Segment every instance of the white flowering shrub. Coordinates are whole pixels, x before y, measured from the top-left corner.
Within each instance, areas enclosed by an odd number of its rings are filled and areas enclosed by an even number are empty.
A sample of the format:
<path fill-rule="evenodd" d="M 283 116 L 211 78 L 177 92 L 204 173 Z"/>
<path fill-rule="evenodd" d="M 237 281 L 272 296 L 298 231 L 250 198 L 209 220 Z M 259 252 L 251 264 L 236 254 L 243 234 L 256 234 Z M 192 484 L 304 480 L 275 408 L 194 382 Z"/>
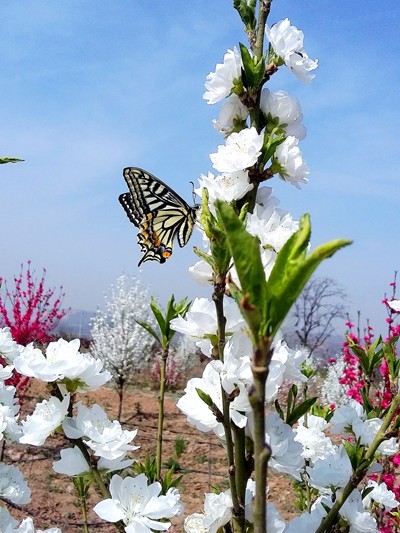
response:
<path fill-rule="evenodd" d="M 346 365 L 342 354 L 336 358 L 335 362 L 328 365 L 327 370 L 327 374 L 320 387 L 320 397 L 323 404 L 328 405 L 340 406 L 348 404 L 350 402 L 350 398 L 346 393 L 348 389 L 345 385 L 341 384 L 340 380 L 344 373 L 345 367 Z"/>
<path fill-rule="evenodd" d="M 136 321 L 148 321 L 152 324 L 152 316 L 149 304 L 150 297 L 148 292 L 142 285 L 139 279 L 129 280 L 126 275 L 120 275 L 110 289 L 110 294 L 104 297 L 105 303 L 103 308 L 99 308 L 92 322 L 91 336 L 92 334 L 91 354 L 103 362 L 105 367 L 111 374 L 113 384 L 119 394 L 120 399 L 119 412 L 119 419 L 121 414 L 123 394 L 127 386 L 136 380 L 141 370 L 145 369 L 150 358 L 153 341 L 147 332 Z"/>

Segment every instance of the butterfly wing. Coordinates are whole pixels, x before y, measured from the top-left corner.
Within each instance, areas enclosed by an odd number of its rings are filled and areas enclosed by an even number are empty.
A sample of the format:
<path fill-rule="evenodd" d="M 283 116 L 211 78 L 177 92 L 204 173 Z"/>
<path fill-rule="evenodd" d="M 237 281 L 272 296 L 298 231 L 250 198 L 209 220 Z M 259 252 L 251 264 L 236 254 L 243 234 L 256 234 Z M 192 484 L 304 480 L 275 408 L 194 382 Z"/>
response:
<path fill-rule="evenodd" d="M 138 265 L 149 260 L 153 260 L 163 263 L 169 258 L 172 253 L 173 242 L 176 236 L 181 247 L 187 243 L 192 233 L 196 218 L 197 207 L 191 207 L 176 193 L 161 181 L 151 174 L 139 168 L 133 167 L 124 168 L 124 177 L 130 192 L 119 195 L 119 200 L 131 222 L 139 228 L 138 237 L 138 242 L 144 255 Z"/>

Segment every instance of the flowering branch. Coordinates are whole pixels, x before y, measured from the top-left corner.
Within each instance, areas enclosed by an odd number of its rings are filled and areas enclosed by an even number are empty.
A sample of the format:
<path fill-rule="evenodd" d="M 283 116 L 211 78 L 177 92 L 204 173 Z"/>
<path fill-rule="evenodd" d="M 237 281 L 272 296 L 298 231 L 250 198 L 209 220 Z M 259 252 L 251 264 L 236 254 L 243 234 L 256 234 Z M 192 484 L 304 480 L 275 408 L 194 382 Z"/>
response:
<path fill-rule="evenodd" d="M 334 504 L 318 528 L 314 533 L 321 533 L 330 531 L 337 518 L 340 510 L 352 492 L 359 484 L 365 476 L 373 461 L 379 446 L 387 439 L 393 437 L 393 432 L 398 436 L 398 420 L 392 422 L 400 405 L 400 394 L 397 394 L 393 399 L 390 407 L 387 412 L 382 424 L 373 441 L 364 452 L 361 457 L 357 459 L 359 464 L 351 478 L 341 493 L 337 498 Z"/>

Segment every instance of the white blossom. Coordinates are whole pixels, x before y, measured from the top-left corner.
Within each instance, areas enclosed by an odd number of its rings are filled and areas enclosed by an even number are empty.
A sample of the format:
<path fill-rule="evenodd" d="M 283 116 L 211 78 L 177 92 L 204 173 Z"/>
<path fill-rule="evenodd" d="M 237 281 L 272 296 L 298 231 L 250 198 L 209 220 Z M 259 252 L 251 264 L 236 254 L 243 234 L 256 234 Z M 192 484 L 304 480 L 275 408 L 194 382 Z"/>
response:
<path fill-rule="evenodd" d="M 11 533 L 13 532 L 14 528 L 18 525 L 18 521 L 12 517 L 12 516 L 9 512 L 5 507 L 0 507 L 0 531 L 6 533 L 10 532 Z"/>
<path fill-rule="evenodd" d="M 243 123 L 246 119 L 249 113 L 248 108 L 241 102 L 239 98 L 236 94 L 232 94 L 229 98 L 227 102 L 222 106 L 218 120 L 214 119 L 213 124 L 216 129 L 222 133 L 230 133 L 235 128 L 236 122 Z"/>
<path fill-rule="evenodd" d="M 221 361 L 212 361 L 205 367 L 202 378 L 193 378 L 189 380 L 184 391 L 186 393 L 177 401 L 177 406 L 187 417 L 188 423 L 194 426 L 202 432 L 208 432 L 212 430 L 219 438 L 224 438 L 224 431 L 223 426 L 211 409 L 200 397 L 197 391 L 198 389 L 209 396 L 216 407 L 222 412 L 221 372 L 223 365 Z M 239 427 L 245 427 L 247 419 L 242 413 L 244 405 L 248 406 L 248 401 L 244 393 L 233 400 L 230 404 L 230 416 L 232 421 Z"/>
<path fill-rule="evenodd" d="M 253 377 L 251 367 L 252 344 L 248 336 L 240 330 L 229 337 L 224 348 L 224 361 L 220 373 L 221 383 L 225 391 L 230 395 L 235 391 L 236 398 L 234 402 L 238 403 L 239 397 L 242 398 L 240 411 L 249 411 L 250 407 L 247 396 L 246 388 L 253 383 Z"/>
<path fill-rule="evenodd" d="M 214 203 L 217 200 L 222 200 L 230 203 L 243 197 L 248 192 L 253 189 L 253 184 L 249 182 L 248 173 L 242 170 L 231 173 L 226 173 L 215 177 L 210 171 L 207 176 L 201 175 L 199 179 L 199 188 L 195 190 L 196 194 L 201 198 L 203 189 L 206 188 L 209 195 L 209 203 L 211 211 L 215 214 Z"/>
<path fill-rule="evenodd" d="M 334 453 L 329 454 L 324 458 L 317 459 L 311 467 L 307 467 L 306 469 L 310 479 L 311 486 L 318 488 L 341 488 L 346 485 L 353 473 L 352 465 L 344 447 L 335 448 Z"/>
<path fill-rule="evenodd" d="M 257 196 L 257 201 L 253 213 L 249 214 L 247 218 L 246 228 L 249 233 L 259 238 L 261 250 L 261 258 L 266 278 L 268 278 L 276 260 L 277 255 L 287 241 L 298 229 L 298 221 L 294 220 L 291 215 L 287 212 L 278 208 L 278 200 L 272 196 L 272 188 L 263 187 Z"/>
<path fill-rule="evenodd" d="M 16 504 L 26 504 L 30 502 L 31 498 L 31 492 L 23 475 L 19 469 L 12 465 L 7 465 L 3 463 L 0 463 L 0 496 Z"/>
<path fill-rule="evenodd" d="M 273 401 L 277 394 L 285 379 L 288 378 L 303 382 L 308 380 L 300 371 L 300 366 L 304 359 L 304 353 L 290 349 L 284 341 L 278 340 L 274 347 L 273 354 L 270 363 L 268 376 L 266 384 L 266 401 Z"/>
<path fill-rule="evenodd" d="M 277 119 L 280 126 L 283 127 L 287 135 L 292 135 L 301 140 L 305 138 L 306 134 L 306 129 L 301 123 L 303 116 L 299 100 L 291 97 L 287 92 L 283 91 L 271 92 L 269 89 L 265 88 L 261 91 L 260 108 L 266 117 L 269 115 L 273 119 Z"/>
<path fill-rule="evenodd" d="M 137 430 L 131 431 L 123 430 L 119 422 L 115 420 L 110 422 L 105 412 L 99 405 L 95 404 L 90 408 L 86 407 L 81 403 L 77 403 L 77 415 L 72 418 L 66 418 L 63 424 L 63 428 L 67 437 L 74 439 L 79 438 L 83 438 L 87 446 L 92 449 L 95 455 L 109 460 L 120 459 L 129 451 L 137 450 L 140 446 L 133 446 L 129 444 L 136 436 Z"/>
<path fill-rule="evenodd" d="M 60 474 L 64 474 L 69 476 L 73 476 L 81 474 L 89 471 L 90 467 L 83 455 L 80 449 L 76 446 L 73 448 L 60 449 L 60 460 L 54 461 L 52 466 L 54 471 Z"/>
<path fill-rule="evenodd" d="M 211 266 L 206 261 L 202 259 L 194 264 L 193 266 L 189 267 L 189 272 L 196 281 L 202 285 L 206 286 L 210 286 L 213 282 L 213 274 Z"/>
<path fill-rule="evenodd" d="M 232 518 L 232 498 L 229 490 L 220 494 L 210 493 L 205 494 L 204 509 L 204 525 L 207 529 L 208 533 L 218 533 L 216 532 Z"/>
<path fill-rule="evenodd" d="M 368 419 L 363 421 L 358 418 L 353 421 L 352 428 L 356 438 L 360 439 L 360 444 L 370 446 L 375 438 L 377 433 L 383 424 L 383 420 L 376 418 Z M 396 441 L 396 437 L 391 437 L 391 438 L 383 441 L 377 448 L 377 452 L 388 456 L 396 454 L 399 450 L 399 446 Z"/>
<path fill-rule="evenodd" d="M 0 355 L 9 363 L 13 363 L 14 358 L 19 355 L 20 350 L 22 347 L 17 342 L 13 340 L 10 329 L 9 327 L 0 328 Z"/>
<path fill-rule="evenodd" d="M 397 507 L 400 503 L 396 500 L 394 492 L 388 489 L 385 481 L 379 484 L 375 481 L 369 480 L 366 487 L 367 489 L 372 487 L 372 491 L 371 491 L 364 497 L 362 501 L 364 508 L 368 509 L 372 506 L 372 501 L 382 505 L 386 510 L 391 510 Z"/>
<path fill-rule="evenodd" d="M 304 49 L 304 33 L 291 24 L 288 18 L 278 22 L 270 28 L 266 25 L 266 34 L 272 48 L 277 56 L 281 58 L 287 67 L 303 82 L 310 82 L 316 75 L 309 73 L 318 67 L 318 61 L 310 59 Z"/>
<path fill-rule="evenodd" d="M 281 361 L 284 365 L 285 368 L 283 378 L 291 382 L 307 382 L 308 378 L 301 372 L 302 364 L 307 360 L 308 354 L 305 349 L 293 349 L 288 346 L 284 340 L 280 339 L 274 345 L 274 352 L 272 357 L 272 361 L 277 360 Z"/>
<path fill-rule="evenodd" d="M 300 480 L 300 471 L 304 463 L 302 456 L 302 446 L 299 442 L 295 441 L 295 434 L 292 428 L 281 419 L 277 413 L 269 413 L 265 419 L 266 437 L 266 441 L 270 446 L 272 451 L 269 463 L 270 468 L 277 472 L 287 473 Z"/>
<path fill-rule="evenodd" d="M 257 203 L 253 212 L 248 216 L 246 228 L 249 233 L 259 238 L 261 246 L 270 248 L 277 254 L 288 240 L 298 228 L 298 221 L 294 221 L 289 213 L 276 207 L 278 206 L 275 198 L 271 197 L 269 201 L 262 206 Z"/>
<path fill-rule="evenodd" d="M 264 138 L 263 133 L 259 134 L 255 127 L 242 129 L 240 132 L 233 132 L 226 140 L 225 145 L 218 145 L 217 152 L 209 155 L 214 167 L 218 172 L 227 173 L 232 173 L 247 169 L 255 164 L 260 156 Z"/>
<path fill-rule="evenodd" d="M 204 521 L 205 515 L 201 513 L 193 513 L 185 518 L 184 525 L 183 525 L 185 533 L 208 533 L 208 529 L 204 525 Z"/>
<path fill-rule="evenodd" d="M 240 53 L 235 46 L 233 50 L 228 49 L 227 53 L 224 56 L 224 62 L 221 64 L 217 64 L 215 72 L 208 74 L 205 81 L 206 92 L 202 95 L 208 104 L 213 104 L 218 102 L 229 95 L 233 89 L 235 80 L 240 80 L 241 76 L 242 61 Z"/>
<path fill-rule="evenodd" d="M 214 303 L 204 298 L 196 298 L 193 302 L 189 310 L 184 317 L 179 316 L 178 318 L 172 320 L 170 324 L 172 329 L 190 337 L 202 351 L 205 355 L 210 356 L 212 345 L 210 338 L 216 337 L 218 331 L 216 312 Z M 224 309 L 225 316 L 227 320 L 226 325 L 226 332 L 228 335 L 237 331 L 244 327 L 244 320 L 235 302 L 227 300 Z"/>
<path fill-rule="evenodd" d="M 4 381 L 12 377 L 14 366 L 10 364 L 11 365 L 2 366 L 0 363 L 0 381 Z"/>
<path fill-rule="evenodd" d="M 20 523 L 12 517 L 6 508 L 0 506 L 0 529 L 1 533 L 62 533 L 60 528 L 56 527 L 44 530 L 35 528 L 32 518 L 30 517 L 23 519 Z"/>
<path fill-rule="evenodd" d="M 15 396 L 16 388 L 10 385 L 5 385 L 4 381 L 0 380 L 0 441 L 4 438 L 13 442 L 18 442 L 22 434 L 22 430 L 18 423 L 19 404 L 18 400 Z"/>
<path fill-rule="evenodd" d="M 331 441 L 322 431 L 328 427 L 327 423 L 323 418 L 309 414 L 307 417 L 307 425 L 306 427 L 304 417 L 300 418 L 298 427 L 294 429 L 296 434 L 295 440 L 301 443 L 303 447 L 302 457 L 309 460 L 313 463 L 318 459 L 324 459 L 329 455 L 335 453 L 335 447 Z"/>
<path fill-rule="evenodd" d="M 60 452 L 60 460 L 53 462 L 53 470 L 58 473 L 70 476 L 75 476 L 89 471 L 90 467 L 79 448 L 76 446 L 73 448 L 62 449 Z M 134 459 L 128 459 L 124 460 L 123 457 L 111 460 L 100 457 L 97 464 L 98 469 L 105 469 L 110 472 L 110 471 L 121 470 L 132 465 Z"/>
<path fill-rule="evenodd" d="M 56 342 L 50 342 L 44 355 L 40 349 L 36 348 L 31 344 L 21 350 L 20 355 L 15 358 L 14 363 L 16 370 L 25 376 L 34 377 L 47 382 L 70 380 L 79 382 L 77 389 L 79 391 L 92 390 L 101 386 L 111 379 L 111 374 L 107 371 L 103 371 L 103 362 L 99 359 L 93 358 L 90 354 L 79 352 L 80 342 L 78 338 L 68 342 L 61 338 Z"/>
<path fill-rule="evenodd" d="M 6 407 L 9 407 L 13 415 L 17 415 L 19 411 L 19 407 L 18 398 L 15 397 L 16 392 L 16 388 L 11 385 L 4 385 L 6 384 L 0 380 L 0 404 Z"/>
<path fill-rule="evenodd" d="M 283 533 L 285 530 L 285 523 L 279 513 L 274 504 L 270 503 L 267 503 L 266 508 L 267 519 L 266 528 L 269 533 Z"/>
<path fill-rule="evenodd" d="M 253 506 L 254 502 L 256 487 L 255 481 L 250 477 L 247 482 L 245 494 L 245 519 L 251 523 L 255 522 L 254 521 Z"/>
<path fill-rule="evenodd" d="M 339 382 L 343 374 L 346 364 L 343 358 L 343 353 L 336 358 L 334 363 L 329 364 L 326 376 L 322 383 L 320 391 L 321 400 L 324 404 L 331 405 L 333 404 L 336 408 L 346 405 L 350 402 L 350 398 L 346 393 L 347 387 Z"/>
<path fill-rule="evenodd" d="M 345 501 L 339 512 L 341 516 L 345 519 L 350 527 L 349 533 L 379 533 L 375 518 L 372 517 L 370 513 L 365 510 L 362 504 L 361 495 L 359 491 L 356 488 Z"/>
<path fill-rule="evenodd" d="M 184 524 L 184 529 L 185 533 L 217 533 L 222 526 L 228 523 L 232 516 L 232 498 L 229 490 L 218 494 L 214 493 L 206 493 L 204 503 L 204 513 L 194 513 L 186 518 Z"/>
<path fill-rule="evenodd" d="M 307 165 L 303 159 L 301 152 L 298 146 L 299 140 L 295 136 L 290 135 L 280 144 L 276 147 L 275 156 L 276 160 L 280 167 L 279 173 L 282 179 L 289 182 L 297 188 L 300 188 L 300 183 L 308 183 L 308 178 L 309 170 Z"/>
<path fill-rule="evenodd" d="M 18 442 L 20 437 L 22 436 L 22 429 L 18 424 L 17 417 L 14 412 L 14 408 L 4 405 L 0 405 L 0 442 L 3 437 L 12 442 Z"/>
<path fill-rule="evenodd" d="M 289 522 L 284 530 L 284 533 L 309 533 L 314 532 L 318 528 L 321 523 L 322 519 L 326 516 L 327 512 L 318 500 L 312 505 L 311 512 L 305 512 L 299 516 L 294 518 Z"/>
<path fill-rule="evenodd" d="M 400 313 L 400 300 L 398 299 L 394 299 L 392 300 L 387 302 L 387 305 L 394 311 L 398 313 Z"/>
<path fill-rule="evenodd" d="M 353 434 L 352 427 L 356 420 L 364 421 L 366 418 L 366 414 L 361 404 L 352 399 L 348 405 L 341 406 L 335 409 L 333 416 L 330 421 L 330 431 L 334 434 L 342 434 L 345 439 Z"/>
<path fill-rule="evenodd" d="M 9 531 L 7 529 L 4 533 L 62 533 L 60 528 L 56 527 L 52 528 L 49 528 L 45 530 L 40 529 L 36 529 L 34 525 L 32 517 L 28 517 L 21 521 L 21 522 L 17 528 Z"/>
<path fill-rule="evenodd" d="M 169 518 L 182 513 L 183 509 L 178 492 L 175 488 L 168 489 L 167 494 L 160 496 L 161 486 L 157 481 L 148 486 L 148 480 L 144 473 L 133 478 L 129 477 L 122 478 L 118 475 L 113 476 L 110 483 L 111 498 L 102 501 L 94 507 L 94 511 L 103 519 L 114 523 L 123 519 L 126 533 L 149 533 L 153 530 L 162 531 L 169 529 L 171 522 L 159 522 L 160 519 Z"/>
<path fill-rule="evenodd" d="M 44 400 L 36 405 L 34 412 L 25 419 L 22 423 L 23 435 L 19 440 L 21 443 L 30 444 L 37 446 L 43 445 L 47 437 L 55 431 L 62 423 L 67 414 L 70 400 L 69 394 L 66 394 L 62 401 L 55 397 L 52 397 L 48 400 Z"/>

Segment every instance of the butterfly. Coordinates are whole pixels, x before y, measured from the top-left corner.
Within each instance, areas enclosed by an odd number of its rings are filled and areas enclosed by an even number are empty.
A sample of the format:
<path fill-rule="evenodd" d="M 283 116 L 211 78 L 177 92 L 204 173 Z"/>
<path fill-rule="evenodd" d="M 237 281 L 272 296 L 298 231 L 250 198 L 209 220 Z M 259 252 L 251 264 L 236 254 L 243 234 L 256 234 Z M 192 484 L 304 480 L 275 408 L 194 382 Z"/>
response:
<path fill-rule="evenodd" d="M 176 236 L 181 248 L 186 245 L 191 236 L 196 219 L 198 205 L 191 207 L 175 192 L 164 183 L 148 172 L 140 168 L 134 167 L 128 167 L 123 170 L 123 176 L 128 186 L 129 192 L 120 194 L 119 199 L 130 221 L 139 228 L 138 237 L 138 242 L 144 255 L 137 266 L 148 260 L 164 263 L 172 254 L 173 242 Z"/>

